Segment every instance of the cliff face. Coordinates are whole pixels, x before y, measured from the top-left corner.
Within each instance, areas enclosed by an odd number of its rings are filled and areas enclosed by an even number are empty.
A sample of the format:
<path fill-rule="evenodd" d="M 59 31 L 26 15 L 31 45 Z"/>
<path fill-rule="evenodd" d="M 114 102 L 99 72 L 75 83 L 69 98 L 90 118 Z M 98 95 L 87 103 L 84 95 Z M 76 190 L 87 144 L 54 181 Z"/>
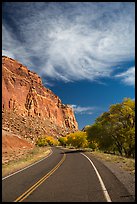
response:
<path fill-rule="evenodd" d="M 47 121 L 47 122 L 51 128 L 49 128 L 50 135 L 52 135 L 51 131 L 55 132 L 54 135 L 58 133 L 57 129 L 60 129 L 60 136 L 68 132 L 73 132 L 79 129 L 72 109 L 70 106 L 62 104 L 61 100 L 49 89 L 43 86 L 41 78 L 35 73 L 27 69 L 28 68 L 17 61 L 7 57 L 2 57 L 2 106 L 3 118 L 5 113 L 9 113 L 8 114 L 12 113 L 17 116 L 27 119 L 34 121 L 34 119 L 37 119 L 37 122 L 42 121 Z M 56 129 L 56 132 L 52 130 Z"/>

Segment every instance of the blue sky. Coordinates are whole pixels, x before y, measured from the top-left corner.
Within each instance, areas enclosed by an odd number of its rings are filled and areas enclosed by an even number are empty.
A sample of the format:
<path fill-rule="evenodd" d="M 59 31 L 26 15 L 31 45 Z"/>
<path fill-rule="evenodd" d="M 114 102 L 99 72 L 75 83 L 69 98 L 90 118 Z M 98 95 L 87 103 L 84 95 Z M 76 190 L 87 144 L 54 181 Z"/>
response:
<path fill-rule="evenodd" d="M 120 103 L 126 97 L 135 98 L 135 2 L 46 2 L 4 2 L 2 10 L 2 54 L 10 57 L 19 61 L 42 77 L 43 84 L 50 89 L 57 95 L 58 95 L 64 104 L 69 104 L 73 107 L 78 124 L 80 129 L 87 125 L 94 123 L 94 120 L 103 112 L 108 110 L 110 105 L 116 103 Z"/>

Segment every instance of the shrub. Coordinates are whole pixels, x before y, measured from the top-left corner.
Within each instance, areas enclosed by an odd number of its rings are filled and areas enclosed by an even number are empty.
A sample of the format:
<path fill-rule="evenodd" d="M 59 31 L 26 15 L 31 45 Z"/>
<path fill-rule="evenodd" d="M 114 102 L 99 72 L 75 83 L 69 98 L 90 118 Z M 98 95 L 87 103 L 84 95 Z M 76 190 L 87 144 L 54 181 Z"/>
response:
<path fill-rule="evenodd" d="M 77 148 L 84 147 L 82 148 L 87 147 L 88 147 L 88 144 L 86 132 L 78 131 L 74 133 L 71 133 L 65 137 L 67 137 L 67 144 L 73 146 Z"/>
<path fill-rule="evenodd" d="M 42 138 L 38 138 L 36 142 L 36 145 L 40 147 L 47 146 L 48 144 L 48 142 L 44 139 L 46 138 L 40 137 Z"/>
<path fill-rule="evenodd" d="M 58 145 L 58 143 L 57 139 L 53 138 L 55 137 L 49 136 L 42 136 L 44 137 L 39 137 L 36 142 L 36 145 L 39 146 L 44 146 L 51 145 L 49 146 L 56 145 L 54 146 Z"/>
<path fill-rule="evenodd" d="M 60 137 L 58 140 L 59 144 L 62 146 L 66 147 L 67 143 L 67 137 Z"/>

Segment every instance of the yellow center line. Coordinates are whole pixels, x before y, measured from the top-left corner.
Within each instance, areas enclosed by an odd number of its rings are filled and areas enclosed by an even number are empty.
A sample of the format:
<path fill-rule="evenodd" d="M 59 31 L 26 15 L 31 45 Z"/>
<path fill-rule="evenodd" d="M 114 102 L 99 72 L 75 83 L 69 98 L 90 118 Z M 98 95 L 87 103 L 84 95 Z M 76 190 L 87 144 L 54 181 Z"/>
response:
<path fill-rule="evenodd" d="M 62 166 L 61 165 L 64 161 L 66 157 L 66 154 L 64 153 L 63 157 L 59 163 L 48 173 L 44 176 L 32 186 L 20 196 L 13 202 L 20 202 L 24 200 L 26 198 L 37 188 L 51 175 L 60 167 L 58 166 Z"/>

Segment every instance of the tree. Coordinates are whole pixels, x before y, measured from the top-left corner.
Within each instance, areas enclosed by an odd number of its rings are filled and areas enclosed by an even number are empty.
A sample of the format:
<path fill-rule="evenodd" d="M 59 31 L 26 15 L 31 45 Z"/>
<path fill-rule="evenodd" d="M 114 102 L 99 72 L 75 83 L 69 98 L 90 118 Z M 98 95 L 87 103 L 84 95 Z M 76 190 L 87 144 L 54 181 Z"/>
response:
<path fill-rule="evenodd" d="M 104 128 L 104 125 L 100 122 L 96 122 L 96 123 L 91 126 L 92 127 L 87 128 L 86 133 L 87 131 L 87 138 L 90 144 L 92 144 L 91 147 L 93 146 L 94 148 L 103 150 L 104 151 L 111 151 L 112 149 L 113 141 L 112 137 L 108 136 L 110 135 L 109 128 L 106 127 L 107 123 Z"/>
<path fill-rule="evenodd" d="M 69 133 L 71 134 L 67 135 L 67 144 L 73 146 L 77 148 L 83 147 L 83 148 L 88 146 L 87 136 L 86 132 L 78 131 L 74 133 Z"/>
<path fill-rule="evenodd" d="M 58 140 L 61 146 L 62 146 L 66 147 L 67 143 L 67 137 L 59 137 Z"/>
<path fill-rule="evenodd" d="M 109 111 L 104 113 L 96 119 L 95 124 L 94 124 L 88 128 L 87 129 L 88 140 L 91 141 L 95 141 L 98 143 L 98 147 L 101 149 L 105 150 L 105 149 L 114 151 L 117 150 L 120 154 L 121 155 L 125 154 L 126 157 L 134 156 L 135 150 L 135 102 L 129 98 L 125 98 L 122 103 L 115 104 L 110 106 Z"/>
<path fill-rule="evenodd" d="M 128 98 L 125 98 L 121 104 L 112 105 L 110 108 L 110 122 L 115 132 L 115 135 L 113 132 L 113 136 L 117 143 L 119 142 L 121 146 L 122 151 L 124 151 L 125 156 L 128 157 L 132 156 L 134 155 L 135 147 L 135 102 L 132 100 Z"/>
<path fill-rule="evenodd" d="M 48 144 L 44 137 L 39 137 L 36 141 L 36 146 L 43 147 L 48 145 Z"/>
<path fill-rule="evenodd" d="M 54 145 L 58 145 L 58 140 L 51 136 L 46 135 L 46 136 L 39 137 L 36 142 L 36 145 L 41 146 L 45 146 L 50 145 L 50 146 Z"/>

